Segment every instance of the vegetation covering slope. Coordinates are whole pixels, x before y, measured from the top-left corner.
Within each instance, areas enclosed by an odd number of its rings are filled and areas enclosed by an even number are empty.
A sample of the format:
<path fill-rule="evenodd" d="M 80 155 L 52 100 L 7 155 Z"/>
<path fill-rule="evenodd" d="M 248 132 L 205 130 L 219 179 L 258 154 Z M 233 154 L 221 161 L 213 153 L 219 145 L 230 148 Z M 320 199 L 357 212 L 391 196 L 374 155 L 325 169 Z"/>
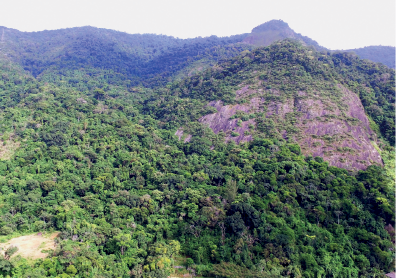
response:
<path fill-rule="evenodd" d="M 130 87 L 142 84 L 146 86 L 162 85 L 167 83 L 172 76 L 193 62 L 204 59 L 209 60 L 204 64 L 207 66 L 221 59 L 231 57 L 250 47 L 245 44 L 237 44 L 246 36 L 245 34 L 221 38 L 214 36 L 205 38 L 185 39 L 179 39 L 169 36 L 149 34 L 136 34 L 132 35 L 111 30 L 88 27 L 72 28 L 59 30 L 36 32 L 29 33 L 3 27 L 2 44 L 2 52 L 7 54 L 13 61 L 18 63 L 35 77 L 55 73 L 59 75 L 76 75 L 98 73 L 105 71 L 110 75 L 109 82 L 116 82 L 120 79 L 126 81 Z"/>
<path fill-rule="evenodd" d="M 285 104 L 290 98 L 295 103 L 309 97 L 332 103 L 337 107 L 345 106 L 339 87 L 341 85 L 356 93 L 360 98 L 367 113 L 372 119 L 371 127 L 375 130 L 392 145 L 395 141 L 394 136 L 395 131 L 394 122 L 394 89 L 395 71 L 385 66 L 360 59 L 355 55 L 347 53 L 316 52 L 291 41 L 285 41 L 280 43 L 274 44 L 267 48 L 260 48 L 251 52 L 246 51 L 239 56 L 209 70 L 176 83 L 163 92 L 163 98 L 154 97 L 146 105 L 146 109 L 175 128 L 179 125 L 199 118 L 199 111 L 203 111 L 202 107 L 209 101 L 216 101 L 220 100 L 225 104 L 245 103 L 254 98 L 261 97 L 262 107 L 269 111 L 271 102 Z M 261 118 L 257 124 L 266 125 L 258 128 L 271 137 L 282 138 L 281 131 L 285 130 L 290 134 L 297 134 L 300 130 L 294 130 L 299 111 L 290 111 L 288 119 L 277 123 L 277 115 L 273 122 L 263 119 L 263 109 L 258 111 L 258 115 L 245 115 L 243 121 L 253 118 Z M 201 101 L 196 111 L 192 107 L 196 101 Z M 241 114 L 234 117 L 242 120 Z M 188 104 L 190 108 L 185 109 Z M 245 89 L 241 90 L 242 85 Z"/>
<path fill-rule="evenodd" d="M 349 52 L 353 52 L 357 55 L 362 59 L 366 59 L 379 63 L 381 63 L 391 68 L 395 69 L 395 47 L 387 46 L 368 46 L 362 48 L 347 50 Z"/>
<path fill-rule="evenodd" d="M 71 77 L 65 75 L 57 79 L 56 71 L 51 73 L 52 79 L 35 79 L 14 64 L 3 63 L 1 69 L 1 128 L 3 149 L 12 144 L 19 145 L 7 159 L 0 162 L 1 215 L 0 232 L 5 235 L 53 230 L 61 232 L 57 247 L 46 259 L 32 262 L 10 256 L 12 249 L 0 258 L 0 274 L 18 277 L 166 277 L 172 272 L 176 255 L 189 256 L 188 264 L 199 274 L 208 277 L 233 277 L 242 273 L 247 277 L 356 277 L 380 275 L 393 269 L 394 257 L 391 233 L 394 225 L 394 190 L 384 168 L 373 165 L 362 171 L 351 173 L 344 169 L 331 166 L 320 157 L 305 157 L 296 143 L 278 136 L 255 136 L 253 141 L 236 145 L 232 139 L 226 144 L 224 133 L 215 134 L 212 130 L 193 121 L 214 111 L 204 103 L 220 99 L 227 103 L 236 103 L 234 87 L 253 74 L 256 66 L 263 65 L 279 73 L 261 75 L 271 87 L 287 94 L 297 86 L 305 86 L 306 90 L 321 83 L 310 82 L 320 77 L 344 81 L 344 86 L 362 88 L 360 96 L 369 114 L 371 105 L 381 107 L 379 119 L 384 120 L 388 108 L 392 110 L 390 88 L 383 78 L 394 78 L 394 73 L 386 68 L 360 60 L 352 55 L 317 53 L 293 42 L 285 42 L 244 54 L 201 74 L 157 90 L 140 87 L 131 88 L 123 82 L 108 82 L 106 75 Z M 174 134 L 179 125 L 186 125 L 192 138 L 188 143 L 181 142 Z M 298 51 L 308 51 L 315 59 L 298 59 L 290 67 L 286 66 Z M 386 131 L 378 134 L 390 141 L 392 137 Z"/>
<path fill-rule="evenodd" d="M 77 28 L 51 33 L 23 34 L 7 29 L 0 64 L 0 234 L 5 238 L 46 231 L 60 231 L 56 247 L 45 259 L 29 260 L 16 256 L 17 248 L 9 248 L 0 254 L 0 277 L 167 277 L 173 272 L 178 256 L 188 257 L 185 264 L 203 277 L 377 277 L 394 269 L 394 182 L 382 165 L 371 165 L 359 171 L 350 171 L 330 165 L 320 157 L 306 156 L 294 136 L 297 114 L 267 119 L 267 114 L 262 111 L 253 114 L 235 113 L 233 121 L 241 125 L 248 121 L 252 122 L 248 141 L 225 140 L 240 135 L 214 131 L 198 120 L 218 111 L 208 104 L 212 101 L 221 101 L 225 105 L 245 105 L 255 97 L 263 97 L 262 108 L 270 102 L 283 103 L 301 90 L 342 107 L 338 84 L 358 96 L 370 120 L 370 128 L 379 138 L 376 145 L 384 160 L 394 156 L 394 70 L 359 58 L 351 53 L 320 52 L 289 40 L 254 50 L 232 39 L 207 38 L 188 41 L 146 35 L 131 37 L 115 32 L 104 32 L 91 28 Z M 218 60 L 229 57 L 213 67 L 194 75 L 195 65 L 204 68 Z M 180 139 L 175 134 L 181 126 L 184 133 Z M 282 136 L 284 127 L 290 136 Z"/>

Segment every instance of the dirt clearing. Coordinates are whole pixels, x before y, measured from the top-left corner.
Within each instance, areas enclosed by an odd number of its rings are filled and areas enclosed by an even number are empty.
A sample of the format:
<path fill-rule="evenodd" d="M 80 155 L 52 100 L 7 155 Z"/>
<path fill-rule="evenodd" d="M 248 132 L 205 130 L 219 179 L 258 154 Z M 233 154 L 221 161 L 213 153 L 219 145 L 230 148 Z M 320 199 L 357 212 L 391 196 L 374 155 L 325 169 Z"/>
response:
<path fill-rule="evenodd" d="M 13 156 L 15 152 L 19 147 L 21 143 L 22 142 L 15 141 L 15 134 L 13 133 L 7 133 L 7 132 L 1 136 L 0 139 L 0 160 L 8 160 Z"/>
<path fill-rule="evenodd" d="M 55 232 L 55 233 L 43 235 L 39 234 L 35 234 L 31 235 L 17 237 L 12 239 L 5 243 L 1 243 L 0 246 L 2 249 L 0 252 L 4 252 L 4 250 L 11 246 L 18 246 L 18 252 L 14 255 L 20 255 L 25 258 L 36 259 L 41 258 L 45 258 L 47 255 L 47 253 L 42 253 L 41 250 L 55 249 L 55 244 L 54 240 L 59 234 L 59 232 Z"/>

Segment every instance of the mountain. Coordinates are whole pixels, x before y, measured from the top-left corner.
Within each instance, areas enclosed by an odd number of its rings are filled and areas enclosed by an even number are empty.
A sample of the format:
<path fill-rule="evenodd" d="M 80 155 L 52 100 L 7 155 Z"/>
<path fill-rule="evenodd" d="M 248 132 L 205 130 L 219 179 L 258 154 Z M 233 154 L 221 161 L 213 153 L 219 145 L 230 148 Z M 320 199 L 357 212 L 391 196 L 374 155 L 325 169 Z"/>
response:
<path fill-rule="evenodd" d="M 0 277 L 124 277 L 163 278 L 193 274 L 199 277 L 378 277 L 394 270 L 395 200 L 395 136 L 395 71 L 385 65 L 361 59 L 355 53 L 323 51 L 297 37 L 277 40 L 266 46 L 256 46 L 243 41 L 254 33 L 227 38 L 210 37 L 186 40 L 154 35 L 131 35 L 109 30 L 85 27 L 33 33 L 25 33 L 5 28 L 0 49 L 0 235 Z M 279 36 L 288 30 L 283 23 L 270 23 Z M 35 251 L 45 249 L 33 258 L 27 249 L 31 245 Z M 269 27 L 255 29 L 257 34 L 266 33 Z"/>
<path fill-rule="evenodd" d="M 293 39 L 299 41 L 305 45 L 314 47 L 317 51 L 327 51 L 327 49 L 321 46 L 315 41 L 307 37 L 297 33 L 292 30 L 287 23 L 281 20 L 271 20 L 252 29 L 251 34 L 250 34 L 242 40 L 246 43 L 257 46 L 268 46 L 274 42 L 286 39 Z"/>
<path fill-rule="evenodd" d="M 104 72 L 118 83 L 122 78 L 126 82 L 125 86 L 161 86 L 172 80 L 179 80 L 186 76 L 213 66 L 221 60 L 233 57 L 245 50 L 251 50 L 256 47 L 269 45 L 274 42 L 288 38 L 299 41 L 305 45 L 314 47 L 318 51 L 329 51 L 324 47 L 320 46 L 317 42 L 292 30 L 287 23 L 280 20 L 272 20 L 254 28 L 250 34 L 244 34 L 221 38 L 214 36 L 205 38 L 185 39 L 179 39 L 168 36 L 148 34 L 129 34 L 106 29 L 90 27 L 83 27 L 49 31 L 35 32 L 24 32 L 0 26 L 2 53 L 31 73 L 36 77 L 50 76 L 53 71 L 66 75 L 81 76 L 80 69 L 84 69 L 84 73 L 102 75 Z M 366 48 L 352 50 L 362 58 L 367 59 L 393 67 L 394 47 L 368 47 Z"/>
<path fill-rule="evenodd" d="M 369 112 L 371 119 L 366 116 L 364 107 L 358 93 L 374 87 L 372 77 L 359 68 L 373 66 L 353 56 L 325 55 L 289 42 L 287 43 L 276 43 L 265 49 L 260 48 L 251 52 L 245 52 L 237 58 L 200 76 L 196 76 L 177 84 L 173 91 L 172 95 L 183 92 L 180 96 L 212 101 L 206 105 L 215 108 L 214 112 L 198 119 L 198 121 L 207 125 L 217 134 L 221 131 L 225 133 L 226 141 L 233 140 L 237 143 L 252 141 L 254 136 L 291 140 L 299 144 L 304 155 L 321 156 L 332 165 L 352 170 L 363 169 L 372 164 L 382 165 L 382 160 L 376 148 L 377 142 L 376 135 L 372 128 L 375 124 L 372 119 L 378 119 Z M 383 66 L 377 76 L 389 76 L 389 79 L 378 82 L 387 99 L 393 101 L 394 72 Z M 380 109 L 385 109 L 381 119 L 393 123 L 393 106 L 389 102 Z M 343 75 L 342 70 L 356 73 L 353 78 Z M 361 83 L 356 87 L 350 85 L 357 78 Z M 394 136 L 387 133 L 388 138 L 393 145 Z M 165 118 L 173 116 L 169 110 Z M 379 121 L 378 125 L 385 126 L 385 122 Z M 182 135 L 181 129 L 177 135 Z"/>
<path fill-rule="evenodd" d="M 185 39 L 178 39 L 170 36 L 147 34 L 129 34 L 112 30 L 90 27 L 82 27 L 40 32 L 24 32 L 0 26 L 1 40 L 1 52 L 14 62 L 19 64 L 35 77 L 51 79 L 52 72 L 56 72 L 57 76 L 71 76 L 75 79 L 85 75 L 107 75 L 108 82 L 120 84 L 123 79 L 124 86 L 131 87 L 142 85 L 146 87 L 162 86 L 171 81 L 177 80 L 215 65 L 219 61 L 233 57 L 246 50 L 250 50 L 260 46 L 266 46 L 276 41 L 288 38 L 297 40 L 305 45 L 314 47 L 317 51 L 329 51 L 310 38 L 295 33 L 283 20 L 273 20 L 254 28 L 250 34 L 244 34 L 221 38 L 214 36 L 205 38 Z M 355 50 L 356 54 L 368 59 L 390 65 L 391 56 L 390 49 L 371 47 L 370 50 Z"/>
<path fill-rule="evenodd" d="M 297 33 L 291 29 L 287 23 L 281 20 L 271 20 L 254 28 L 243 40 L 244 43 L 256 46 L 267 46 L 277 41 L 288 39 L 293 39 L 298 41 L 307 46 L 312 46 L 318 51 L 330 51 L 330 50 L 320 45 L 315 41 L 310 38 Z M 362 48 L 346 50 L 339 50 L 342 52 L 353 52 L 362 59 L 370 60 L 374 62 L 381 63 L 391 68 L 395 69 L 395 47 L 385 46 L 367 46 Z"/>
<path fill-rule="evenodd" d="M 124 79 L 128 79 L 128 86 L 135 86 L 141 84 L 149 86 L 166 84 L 171 77 L 194 62 L 204 59 L 213 64 L 221 59 L 234 56 L 249 47 L 243 44 L 237 44 L 246 36 L 245 34 L 222 38 L 214 36 L 204 38 L 188 39 L 184 40 L 162 35 L 144 34 L 131 35 L 126 33 L 91 27 L 83 27 L 41 32 L 22 32 L 4 27 L 0 27 L 2 31 L 2 51 L 13 61 L 19 64 L 26 70 L 36 77 L 42 77 L 54 71 L 63 75 L 82 75 L 75 72 L 80 70 L 98 72 L 109 71 Z"/>
<path fill-rule="evenodd" d="M 347 50 L 345 50 L 349 52 L 353 52 L 357 55 L 362 59 L 365 59 L 373 61 L 379 63 L 381 63 L 391 68 L 395 69 L 395 47 L 387 46 L 368 46 L 362 48 Z"/>

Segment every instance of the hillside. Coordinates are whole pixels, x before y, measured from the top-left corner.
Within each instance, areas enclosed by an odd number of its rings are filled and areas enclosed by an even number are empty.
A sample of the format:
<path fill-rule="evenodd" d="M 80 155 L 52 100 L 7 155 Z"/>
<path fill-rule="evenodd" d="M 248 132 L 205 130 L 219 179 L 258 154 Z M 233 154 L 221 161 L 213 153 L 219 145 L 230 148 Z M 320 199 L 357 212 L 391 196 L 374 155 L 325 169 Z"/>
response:
<path fill-rule="evenodd" d="M 289 139 L 299 143 L 305 155 L 321 156 L 332 165 L 349 169 L 363 169 L 372 164 L 382 165 L 382 161 L 376 148 L 377 140 L 372 128 L 383 130 L 379 135 L 387 139 L 389 143 L 394 144 L 393 94 L 394 74 L 392 70 L 361 60 L 351 55 L 318 53 L 290 42 L 286 42 L 273 45 L 267 49 L 260 49 L 244 53 L 236 59 L 204 73 L 176 84 L 171 95 L 179 95 L 184 98 L 195 98 L 212 101 L 208 105 L 216 108 L 215 112 L 199 119 L 200 122 L 207 124 L 217 133 L 224 131 L 228 140 L 232 139 L 237 142 L 251 141 L 254 135 L 259 135 L 264 137 Z M 376 87 L 380 88 L 381 95 L 375 96 Z M 169 110 L 165 119 L 173 118 Z M 347 75 L 342 72 L 346 70 L 352 74 Z M 155 106 L 161 108 L 157 99 Z M 367 75 L 367 69 L 371 68 L 371 73 Z M 365 115 L 365 109 L 370 118 Z"/>
<path fill-rule="evenodd" d="M 106 75 L 115 76 L 110 78 L 109 82 L 117 82 L 121 80 L 128 80 L 126 85 L 131 86 L 141 85 L 150 86 L 167 84 L 168 79 L 192 63 L 205 58 L 212 64 L 224 58 L 232 57 L 249 47 L 243 44 L 237 44 L 246 36 L 245 34 L 222 38 L 214 36 L 204 38 L 188 39 L 184 40 L 162 35 L 146 34 L 129 34 L 106 29 L 102 29 L 91 27 L 83 27 L 49 31 L 35 32 L 22 32 L 4 27 L 0 27 L 2 31 L 2 52 L 13 61 L 19 64 L 34 76 L 42 78 L 55 72 L 57 75 L 78 77 L 87 74 L 99 74 L 106 70 Z"/>
<path fill-rule="evenodd" d="M 296 33 L 284 22 L 280 20 L 273 20 L 254 28 L 251 33 L 221 38 L 214 36 L 205 38 L 185 39 L 179 39 L 167 36 L 148 34 L 129 34 L 106 29 L 102 29 L 91 27 L 83 27 L 41 32 L 23 32 L 1 26 L 1 49 L 0 54 L 3 58 L 19 65 L 26 71 L 38 79 L 58 83 L 64 78 L 72 86 L 78 82 L 79 86 L 94 81 L 100 83 L 104 78 L 106 84 L 130 88 L 141 86 L 153 88 L 162 86 L 175 80 L 180 80 L 213 66 L 222 60 L 231 58 L 247 50 L 251 50 L 260 46 L 265 46 L 277 41 L 288 39 L 296 40 L 305 45 L 324 52 L 328 51 L 309 38 Z M 390 60 L 392 53 L 389 49 L 381 53 L 386 47 L 366 47 L 363 56 L 374 61 L 377 56 Z M 92 90 L 92 86 L 86 85 L 87 89 Z"/>
<path fill-rule="evenodd" d="M 96 77 L 97 82 L 101 76 L 106 76 L 107 83 L 132 87 L 136 86 L 153 87 L 163 86 L 170 82 L 180 79 L 211 67 L 221 60 L 231 58 L 246 50 L 251 50 L 260 46 L 267 46 L 276 41 L 287 39 L 294 39 L 319 51 L 328 51 L 325 47 L 320 46 L 316 41 L 295 32 L 283 20 L 273 20 L 253 28 L 252 33 L 219 38 L 215 36 L 191 39 L 180 39 L 168 36 L 149 34 L 129 34 L 117 31 L 87 26 L 83 27 L 37 32 L 21 32 L 17 30 L 0 26 L 1 40 L 1 46 L 0 55 L 20 65 L 35 77 L 52 81 L 64 77 L 74 83 L 79 83 L 84 76 Z M 395 52 L 385 47 L 369 47 L 353 51 L 362 58 L 383 63 L 388 66 L 392 67 L 391 62 Z"/>
<path fill-rule="evenodd" d="M 353 52 L 357 55 L 362 59 L 367 59 L 376 62 L 381 63 L 391 68 L 395 69 L 395 47 L 387 46 L 369 46 L 361 48 L 348 50 L 345 50 L 349 52 Z"/>
<path fill-rule="evenodd" d="M 287 39 L 259 48 L 238 41 L 246 38 L 200 38 L 187 41 L 152 35 L 131 35 L 88 27 L 28 34 L 6 29 L 0 60 L 0 242 L 16 242 L 23 236 L 57 232 L 54 250 L 48 250 L 41 260 L 27 260 L 17 256 L 24 251 L 10 246 L 0 254 L 0 277 L 126 277 L 163 278 L 173 275 L 176 268 L 204 277 L 378 277 L 394 270 L 395 189 L 394 184 L 394 96 L 395 71 L 383 65 L 360 59 L 353 53 L 320 52 L 307 43 Z M 160 47 L 164 50 L 161 55 L 154 50 Z"/>

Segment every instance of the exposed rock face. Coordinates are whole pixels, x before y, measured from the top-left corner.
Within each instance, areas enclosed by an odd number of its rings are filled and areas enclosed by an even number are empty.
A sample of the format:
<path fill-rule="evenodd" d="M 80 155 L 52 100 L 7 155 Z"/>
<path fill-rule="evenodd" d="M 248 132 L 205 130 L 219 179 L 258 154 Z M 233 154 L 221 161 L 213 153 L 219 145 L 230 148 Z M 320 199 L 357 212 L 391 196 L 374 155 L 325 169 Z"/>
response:
<path fill-rule="evenodd" d="M 227 133 L 226 139 L 227 141 L 232 139 L 237 143 L 244 142 L 253 140 L 251 135 L 244 135 L 245 131 L 249 131 L 249 125 L 255 125 L 254 118 L 243 122 L 238 125 L 239 119 L 230 119 L 231 115 L 232 116 L 238 111 L 248 112 L 253 111 L 255 103 L 257 104 L 260 100 L 258 99 L 252 99 L 250 104 L 244 105 L 227 106 L 223 106 L 221 101 L 214 101 L 209 103 L 209 105 L 214 107 L 219 111 L 216 113 L 207 115 L 198 120 L 202 123 L 206 124 L 216 133 L 223 131 Z M 231 136 L 231 131 L 240 135 L 235 136 Z"/>
<path fill-rule="evenodd" d="M 345 88 L 341 87 L 344 94 L 343 100 L 348 109 L 346 116 L 356 121 L 347 121 L 337 118 L 322 122 L 320 118 L 332 116 L 341 116 L 341 112 L 336 108 L 334 111 L 320 110 L 322 104 L 317 100 L 317 109 L 309 109 L 311 104 L 308 100 L 305 105 L 301 103 L 296 104 L 300 110 L 306 108 L 305 119 L 316 119 L 308 123 L 300 125 L 304 130 L 306 137 L 298 140 L 305 154 L 312 153 L 313 156 L 320 156 L 334 166 L 350 169 L 364 169 L 368 166 L 375 163 L 382 165 L 382 160 L 378 152 L 370 141 L 376 141 L 375 135 L 369 125 L 369 120 L 365 114 L 364 109 L 358 96 Z"/>
<path fill-rule="evenodd" d="M 192 137 L 190 134 L 188 134 L 184 136 L 183 137 L 184 133 L 184 132 L 182 128 L 180 128 L 176 131 L 175 135 L 178 136 L 179 140 L 181 140 L 183 139 L 184 144 L 185 143 L 190 142 L 190 141 Z"/>
<path fill-rule="evenodd" d="M 248 103 L 243 104 L 223 106 L 220 100 L 208 103 L 217 109 L 217 113 L 210 114 L 201 118 L 200 122 L 206 124 L 216 133 L 222 131 L 227 134 L 226 140 L 233 140 L 237 143 L 253 140 L 251 135 L 244 132 L 253 132 L 258 123 L 258 119 L 249 119 L 243 122 L 239 118 L 229 119 L 239 111 L 247 114 L 265 111 L 266 119 L 282 120 L 291 114 L 296 115 L 296 121 L 294 126 L 297 131 L 289 134 L 280 124 L 277 128 L 279 133 L 285 138 L 292 138 L 299 143 L 304 155 L 320 156 L 332 165 L 352 170 L 364 169 L 371 164 L 382 164 L 382 159 L 371 141 L 376 141 L 375 134 L 371 129 L 360 100 L 357 95 L 343 87 L 339 86 L 342 97 L 343 110 L 326 98 L 314 98 L 301 91 L 294 97 L 281 102 L 267 101 L 262 97 L 252 97 Z M 250 91 L 246 86 L 237 92 L 237 96 L 242 94 L 246 95 Z"/>

